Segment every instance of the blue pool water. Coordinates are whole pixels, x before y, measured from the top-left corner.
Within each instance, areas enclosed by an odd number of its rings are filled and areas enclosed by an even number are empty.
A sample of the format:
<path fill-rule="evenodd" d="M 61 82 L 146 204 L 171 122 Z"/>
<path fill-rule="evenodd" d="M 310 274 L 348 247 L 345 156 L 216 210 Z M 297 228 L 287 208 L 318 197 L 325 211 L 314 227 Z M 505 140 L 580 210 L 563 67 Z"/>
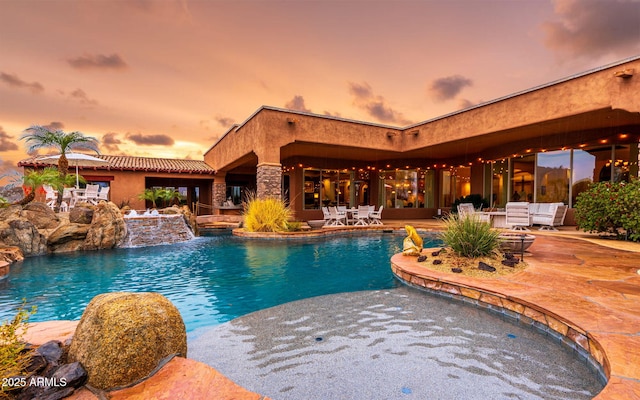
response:
<path fill-rule="evenodd" d="M 86 306 L 93 297 L 104 292 L 126 291 L 139 292 L 150 291 L 162 293 L 180 310 L 188 332 L 207 326 L 213 326 L 252 312 L 292 301 L 326 294 L 390 288 L 396 285 L 390 270 L 389 257 L 401 250 L 403 236 L 399 234 L 378 234 L 353 237 L 338 237 L 305 242 L 248 240 L 227 235 L 200 237 L 185 243 L 163 246 L 35 257 L 12 265 L 9 277 L 0 282 L 0 321 L 12 318 L 22 299 L 26 299 L 28 305 L 36 305 L 39 309 L 30 321 L 79 319 Z"/>

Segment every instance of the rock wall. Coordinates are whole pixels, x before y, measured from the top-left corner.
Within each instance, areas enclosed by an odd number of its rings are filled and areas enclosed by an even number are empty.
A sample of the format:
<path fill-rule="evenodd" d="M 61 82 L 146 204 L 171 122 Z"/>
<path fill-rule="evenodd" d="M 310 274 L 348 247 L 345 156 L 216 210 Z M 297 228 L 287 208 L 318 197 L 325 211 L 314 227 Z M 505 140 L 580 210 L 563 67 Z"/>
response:
<path fill-rule="evenodd" d="M 140 216 L 124 218 L 127 234 L 122 245 L 118 246 L 123 248 L 148 246 L 177 243 L 187 241 L 194 238 L 194 234 L 182 214 L 174 214 L 162 215 L 152 216 Z"/>

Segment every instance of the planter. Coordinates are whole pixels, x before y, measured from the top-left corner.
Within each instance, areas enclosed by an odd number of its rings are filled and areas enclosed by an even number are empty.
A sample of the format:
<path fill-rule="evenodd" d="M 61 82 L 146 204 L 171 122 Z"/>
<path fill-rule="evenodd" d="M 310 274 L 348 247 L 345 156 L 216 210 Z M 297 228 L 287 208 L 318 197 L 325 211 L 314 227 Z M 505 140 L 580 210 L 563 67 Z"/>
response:
<path fill-rule="evenodd" d="M 324 226 L 325 222 L 325 220 L 311 220 L 307 221 L 307 223 L 312 229 L 317 230 L 315 229 L 320 229 Z"/>
<path fill-rule="evenodd" d="M 503 252 L 511 252 L 518 253 L 516 252 L 526 251 L 533 243 L 536 237 L 533 235 L 522 233 L 501 233 L 499 237 L 500 242 L 499 249 Z"/>

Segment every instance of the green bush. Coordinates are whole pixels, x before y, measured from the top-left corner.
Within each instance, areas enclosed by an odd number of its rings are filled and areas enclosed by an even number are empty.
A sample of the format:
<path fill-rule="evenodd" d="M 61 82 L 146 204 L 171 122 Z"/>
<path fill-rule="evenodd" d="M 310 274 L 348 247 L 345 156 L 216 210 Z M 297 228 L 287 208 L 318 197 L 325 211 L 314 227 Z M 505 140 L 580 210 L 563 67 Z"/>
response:
<path fill-rule="evenodd" d="M 28 325 L 29 317 L 37 311 L 34 305 L 30 311 L 25 310 L 25 302 L 19 307 L 16 316 L 10 321 L 6 320 L 0 326 L 0 377 L 8 377 L 20 375 L 28 364 L 30 360 L 30 353 L 24 351 L 25 345 L 22 339 Z M 12 390 L 12 387 L 4 386 L 0 388 L 0 399 L 4 398 L 6 392 Z"/>
<path fill-rule="evenodd" d="M 580 193 L 577 197 L 575 207 L 575 217 L 578 228 L 584 231 L 614 235 L 619 238 L 626 238 L 636 241 L 640 241 L 640 196 L 640 180 L 633 179 L 629 182 L 599 182 L 591 185 L 589 189 Z"/>
<path fill-rule="evenodd" d="M 473 258 L 492 255 L 498 249 L 499 243 L 499 231 L 492 229 L 489 223 L 480 221 L 476 215 L 471 215 L 461 218 L 456 215 L 450 215 L 445 221 L 445 229 L 440 236 L 443 242 L 452 249 L 455 254 L 465 257 Z"/>
<path fill-rule="evenodd" d="M 243 204 L 244 212 L 244 222 L 243 227 L 250 232 L 282 232 L 295 230 L 295 224 L 288 222 L 292 216 L 292 212 L 282 199 L 270 197 L 260 199 L 250 194 Z"/>

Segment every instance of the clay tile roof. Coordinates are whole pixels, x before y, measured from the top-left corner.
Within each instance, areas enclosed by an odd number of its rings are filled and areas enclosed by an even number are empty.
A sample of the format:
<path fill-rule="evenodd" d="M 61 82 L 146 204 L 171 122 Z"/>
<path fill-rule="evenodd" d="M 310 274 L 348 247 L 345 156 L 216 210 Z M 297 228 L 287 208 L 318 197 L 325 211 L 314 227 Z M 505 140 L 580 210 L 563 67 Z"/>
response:
<path fill-rule="evenodd" d="M 216 171 L 203 161 L 199 160 L 156 158 L 129 156 L 97 155 L 92 155 L 109 162 L 108 166 L 90 167 L 91 169 L 102 170 L 142 171 L 177 173 L 189 173 L 212 174 Z M 33 157 L 28 159 L 22 160 L 18 163 L 18 166 L 43 166 L 46 164 L 40 161 L 38 157 Z"/>

